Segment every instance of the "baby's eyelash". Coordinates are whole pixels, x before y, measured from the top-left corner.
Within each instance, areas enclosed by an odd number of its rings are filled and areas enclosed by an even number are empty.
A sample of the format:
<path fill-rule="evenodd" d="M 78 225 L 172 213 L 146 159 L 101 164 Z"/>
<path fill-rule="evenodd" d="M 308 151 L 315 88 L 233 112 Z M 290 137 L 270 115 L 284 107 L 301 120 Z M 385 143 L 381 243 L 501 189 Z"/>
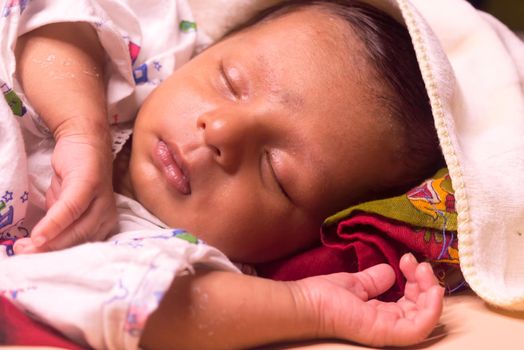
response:
<path fill-rule="evenodd" d="M 290 200 L 291 200 L 290 197 L 282 184 L 274 169 L 271 159 L 271 155 L 269 151 L 266 151 L 266 159 L 268 163 L 269 167 L 276 182 L 280 190 L 284 196 Z"/>
<path fill-rule="evenodd" d="M 228 89 L 233 95 L 237 97 L 238 94 L 235 88 L 225 70 L 225 68 L 223 62 L 221 62 L 220 67 L 220 72 L 224 80 L 225 84 Z"/>

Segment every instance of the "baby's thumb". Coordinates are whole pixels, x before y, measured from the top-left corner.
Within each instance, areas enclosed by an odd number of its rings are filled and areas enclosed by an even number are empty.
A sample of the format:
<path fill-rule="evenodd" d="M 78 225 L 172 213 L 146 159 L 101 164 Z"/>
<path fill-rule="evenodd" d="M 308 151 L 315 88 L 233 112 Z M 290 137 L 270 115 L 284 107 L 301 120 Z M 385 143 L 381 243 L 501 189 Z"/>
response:
<path fill-rule="evenodd" d="M 396 278 L 395 273 L 393 269 L 390 265 L 384 264 L 379 264 L 366 269 L 355 274 L 355 277 L 358 278 L 362 286 L 368 295 L 368 300 L 376 297 L 387 291 L 388 289 L 392 287 L 394 283 Z"/>
<path fill-rule="evenodd" d="M 90 194 L 79 186 L 65 186 L 65 183 L 61 190 L 59 198 L 55 200 L 49 208 L 46 214 L 37 224 L 32 231 L 31 238 L 35 246 L 40 247 L 57 236 L 65 230 L 84 213 L 90 203 L 89 198 Z"/>

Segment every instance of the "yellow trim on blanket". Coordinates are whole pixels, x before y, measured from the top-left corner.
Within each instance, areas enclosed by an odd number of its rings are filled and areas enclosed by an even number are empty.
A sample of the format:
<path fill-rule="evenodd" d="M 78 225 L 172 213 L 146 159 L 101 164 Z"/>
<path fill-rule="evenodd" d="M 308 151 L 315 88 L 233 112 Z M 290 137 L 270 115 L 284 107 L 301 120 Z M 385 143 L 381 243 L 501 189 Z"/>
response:
<path fill-rule="evenodd" d="M 437 88 L 438 84 L 434 74 L 428 53 L 428 49 L 420 27 L 411 5 L 407 0 L 397 0 L 413 42 L 414 47 L 427 90 L 434 116 L 437 132 L 453 184 L 455 192 L 456 207 L 458 215 L 457 220 L 459 243 L 458 241 L 461 269 L 463 274 L 470 285 L 476 292 L 480 292 L 485 299 L 491 299 L 492 302 L 497 303 L 497 296 L 489 292 L 478 277 L 474 267 L 474 253 L 472 243 L 472 230 L 467 196 L 467 192 L 459 160 L 455 151 L 446 120 L 446 113 L 443 108 L 442 99 Z"/>

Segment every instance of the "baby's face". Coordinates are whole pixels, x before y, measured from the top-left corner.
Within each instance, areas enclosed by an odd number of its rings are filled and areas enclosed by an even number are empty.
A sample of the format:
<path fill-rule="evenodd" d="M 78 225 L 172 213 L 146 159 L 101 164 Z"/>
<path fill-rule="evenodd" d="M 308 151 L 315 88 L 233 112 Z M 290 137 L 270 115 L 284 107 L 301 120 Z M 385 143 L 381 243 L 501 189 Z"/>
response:
<path fill-rule="evenodd" d="M 234 35 L 208 49 L 178 70 L 152 93 L 141 109 L 136 122 L 130 166 L 130 176 L 135 197 L 150 211 L 170 226 L 184 228 L 223 251 L 233 260 L 245 262 L 261 262 L 281 257 L 309 246 L 318 240 L 320 223 L 331 213 L 365 197 L 372 186 L 389 175 L 394 167 L 390 159 L 396 145 L 390 126 L 362 84 L 370 75 L 370 70 L 360 57 L 361 44 L 338 21 L 319 11 L 303 10 L 271 21 Z"/>

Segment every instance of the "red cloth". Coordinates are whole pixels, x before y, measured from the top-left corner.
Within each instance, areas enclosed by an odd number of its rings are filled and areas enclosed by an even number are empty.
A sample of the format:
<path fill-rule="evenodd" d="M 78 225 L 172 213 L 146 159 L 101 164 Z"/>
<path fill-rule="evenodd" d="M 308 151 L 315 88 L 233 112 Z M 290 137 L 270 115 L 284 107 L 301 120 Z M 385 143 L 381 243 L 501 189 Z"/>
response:
<path fill-rule="evenodd" d="M 52 329 L 30 318 L 17 308 L 7 299 L 0 296 L 0 344 L 7 345 L 40 346 L 52 346 L 64 349 L 79 350 L 83 348 L 68 340 Z"/>
<path fill-rule="evenodd" d="M 386 263 L 392 266 L 396 274 L 396 280 L 392 288 L 378 299 L 388 301 L 394 301 L 403 295 L 405 280 L 399 269 L 399 262 L 402 255 L 408 252 L 413 253 L 420 261 L 441 259 L 443 250 L 450 246 L 456 246 L 456 239 L 452 232 L 446 232 L 447 240 L 438 241 L 430 238 L 435 234 L 436 230 L 420 229 L 414 228 L 408 224 L 390 219 L 374 214 L 360 212 L 336 224 L 321 231 L 322 245 L 291 257 L 277 261 L 256 266 L 257 271 L 260 276 L 278 280 L 294 280 L 317 275 L 341 272 L 357 272 L 380 263 Z"/>

